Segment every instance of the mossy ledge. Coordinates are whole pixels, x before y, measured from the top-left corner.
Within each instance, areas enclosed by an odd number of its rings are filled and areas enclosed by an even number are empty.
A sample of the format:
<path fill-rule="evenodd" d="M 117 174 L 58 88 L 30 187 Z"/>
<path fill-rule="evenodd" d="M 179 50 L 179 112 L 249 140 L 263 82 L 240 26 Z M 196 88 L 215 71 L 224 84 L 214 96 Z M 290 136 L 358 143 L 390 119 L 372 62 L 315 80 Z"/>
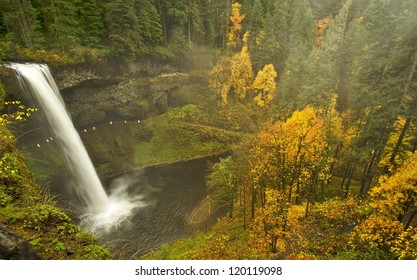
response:
<path fill-rule="evenodd" d="M 31 173 L 25 165 L 23 156 L 15 146 L 15 139 L 7 127 L 1 122 L 0 127 L 0 227 L 5 234 L 0 234 L 0 259 L 30 259 L 34 258 L 47 259 L 111 259 L 112 255 L 107 247 L 99 244 L 98 239 L 78 226 L 74 224 L 69 214 L 57 207 L 52 197 L 40 186 L 36 184 Z M 10 244 L 4 239 L 6 235 L 25 240 L 25 251 L 30 244 L 35 254 L 22 254 L 22 249 Z M 9 247 L 10 250 L 5 252 L 4 247 Z"/>

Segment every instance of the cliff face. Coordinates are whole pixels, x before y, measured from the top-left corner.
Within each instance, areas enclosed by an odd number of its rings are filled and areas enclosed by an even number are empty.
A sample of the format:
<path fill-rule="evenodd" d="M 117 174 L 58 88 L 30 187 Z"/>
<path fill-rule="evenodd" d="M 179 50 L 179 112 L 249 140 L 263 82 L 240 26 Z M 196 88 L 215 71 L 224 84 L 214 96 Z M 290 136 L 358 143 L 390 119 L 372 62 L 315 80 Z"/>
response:
<path fill-rule="evenodd" d="M 154 115 L 164 113 L 171 106 L 182 105 L 193 101 L 184 99 L 182 95 L 175 98 L 179 88 L 195 83 L 195 79 L 186 74 L 174 72 L 170 69 L 161 68 L 157 69 L 138 64 L 132 64 L 122 69 L 105 64 L 101 67 L 85 65 L 81 66 L 60 68 L 53 69 L 56 81 L 74 121 L 77 126 L 86 126 L 105 121 L 120 120 L 142 120 Z M 166 74 L 162 71 L 171 71 Z"/>
<path fill-rule="evenodd" d="M 187 104 L 200 102 L 205 96 L 207 92 L 207 87 L 202 77 L 177 72 L 166 67 L 152 68 L 137 64 L 122 68 L 108 64 L 81 64 L 57 67 L 51 67 L 52 73 L 74 123 L 80 134 L 89 154 L 101 177 L 106 178 L 124 171 L 142 166 L 141 162 L 135 159 L 135 153 L 140 153 L 138 146 L 146 146 L 148 150 L 152 136 L 152 128 L 144 121 L 150 117 L 165 113 L 170 107 L 179 107 Z M 36 115 L 23 125 L 20 140 L 21 146 L 31 153 L 31 158 L 36 158 L 53 164 L 48 166 L 33 162 L 28 163 L 31 170 L 40 178 L 50 178 L 59 173 L 60 159 L 58 152 L 49 144 L 45 142 L 45 138 L 54 137 L 38 123 L 42 120 L 40 114 Z M 5 67 L 0 67 L 0 79 L 4 83 L 10 100 L 25 100 L 16 77 L 12 70 Z M 27 102 L 29 107 L 36 107 L 36 104 L 31 104 Z M 163 117 L 156 122 L 166 122 Z"/>
<path fill-rule="evenodd" d="M 131 64 L 123 68 L 119 66 L 106 63 L 98 63 L 96 64 L 84 64 L 55 67 L 51 69 L 55 80 L 76 126 L 81 127 L 112 120 L 143 120 L 150 116 L 164 113 L 171 107 L 180 106 L 195 101 L 195 96 L 187 93 L 189 87 L 199 81 L 187 74 L 179 73 L 168 67 L 153 67 L 143 64 Z M 23 99 L 17 80 L 11 70 L 4 67 L 0 70 L 0 78 L 5 86 L 9 95 L 13 99 Z"/>

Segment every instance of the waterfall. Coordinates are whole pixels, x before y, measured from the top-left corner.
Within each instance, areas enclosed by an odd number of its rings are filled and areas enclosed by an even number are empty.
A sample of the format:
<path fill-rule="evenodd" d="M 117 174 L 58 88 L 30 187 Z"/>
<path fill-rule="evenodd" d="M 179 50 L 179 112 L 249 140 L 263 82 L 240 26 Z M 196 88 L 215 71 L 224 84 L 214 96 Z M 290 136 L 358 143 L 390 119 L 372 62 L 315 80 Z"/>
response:
<path fill-rule="evenodd" d="M 76 190 L 82 200 L 93 213 L 104 212 L 108 208 L 109 200 L 94 168 L 80 137 L 73 124 L 67 111 L 63 100 L 47 65 L 39 64 L 19 64 L 13 63 L 9 66 L 16 71 L 20 83 L 22 87 L 39 105 L 45 116 L 49 127 L 65 158 L 67 169 L 71 171 L 75 178 L 77 183 Z"/>
<path fill-rule="evenodd" d="M 93 231 L 103 228 L 107 229 L 111 228 L 114 224 L 118 225 L 124 219 L 129 216 L 132 209 L 142 206 L 139 202 L 140 197 L 129 198 L 119 190 L 115 190 L 114 195 L 107 196 L 78 133 L 75 128 L 67 111 L 63 100 L 47 65 L 41 64 L 29 64 L 11 63 L 6 66 L 13 68 L 16 73 L 22 89 L 31 96 L 44 114 L 47 121 L 47 125 L 66 160 L 66 167 L 74 177 L 76 184 L 75 189 L 80 199 L 86 205 L 86 213 L 82 216 L 85 218 L 84 225 Z"/>

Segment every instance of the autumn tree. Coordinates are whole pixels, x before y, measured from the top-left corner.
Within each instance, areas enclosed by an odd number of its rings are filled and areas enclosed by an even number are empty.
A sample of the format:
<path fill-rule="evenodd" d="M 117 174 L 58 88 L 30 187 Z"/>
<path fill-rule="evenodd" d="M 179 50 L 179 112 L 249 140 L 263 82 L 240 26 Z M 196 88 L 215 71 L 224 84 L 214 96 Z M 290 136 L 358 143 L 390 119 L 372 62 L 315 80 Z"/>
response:
<path fill-rule="evenodd" d="M 259 134 L 259 138 L 252 151 L 251 168 L 252 180 L 256 190 L 258 190 L 258 196 L 262 205 L 265 203 L 265 188 L 274 188 L 279 190 L 286 195 L 288 202 L 298 204 L 306 200 L 305 209 L 306 216 L 309 210 L 310 204 L 316 201 L 319 196 L 319 186 L 323 187 L 328 184 L 328 181 L 331 176 L 331 165 L 334 158 L 329 152 L 332 148 L 328 136 L 329 130 L 335 130 L 338 125 L 337 117 L 333 120 L 333 124 L 329 127 L 320 115 L 320 111 L 312 107 L 308 106 L 302 110 L 294 112 L 292 116 L 284 122 L 278 121 Z"/>
<path fill-rule="evenodd" d="M 226 57 L 222 57 L 209 73 L 209 85 L 210 87 L 220 99 L 223 106 L 228 103 L 228 97 L 231 86 L 229 80 L 231 75 L 231 71 L 230 66 L 231 62 L 230 58 Z"/>
<path fill-rule="evenodd" d="M 247 94 L 251 88 L 253 82 L 253 78 L 254 74 L 253 73 L 251 59 L 247 48 L 244 44 L 241 51 L 233 56 L 231 62 L 231 74 L 230 79 L 231 89 L 236 97 L 240 100 L 246 99 Z"/>
<path fill-rule="evenodd" d="M 253 223 L 251 232 L 254 242 L 256 242 L 258 248 L 265 248 L 262 250 L 273 252 L 271 253 L 284 252 L 285 250 L 285 246 L 283 240 L 288 230 L 287 224 L 288 222 L 288 207 L 285 196 L 279 191 L 275 189 L 267 189 L 265 192 L 265 205 L 259 210 Z"/>
<path fill-rule="evenodd" d="M 263 69 L 259 71 L 253 83 L 253 89 L 256 95 L 254 99 L 255 103 L 260 107 L 265 107 L 270 105 L 275 95 L 276 89 L 277 87 L 275 79 L 278 76 L 272 64 L 266 64 Z"/>
<path fill-rule="evenodd" d="M 369 205 L 372 210 L 371 215 L 360 224 L 352 235 L 351 243 L 353 248 L 362 252 L 369 257 L 374 258 L 416 258 L 416 252 L 413 246 L 406 246 L 405 244 L 414 244 L 417 237 L 415 228 L 411 226 L 411 222 L 417 213 L 417 188 L 415 182 L 417 175 L 417 156 L 413 155 L 410 159 L 391 176 L 383 176 L 380 180 L 378 186 L 373 188 L 370 192 L 371 200 Z M 406 214 L 410 215 L 406 218 Z"/>
<path fill-rule="evenodd" d="M 242 22 L 245 17 L 245 15 L 241 15 L 240 10 L 241 10 L 241 6 L 242 5 L 237 2 L 236 2 L 232 4 L 232 15 L 230 16 L 230 20 L 232 24 L 229 31 L 228 36 L 228 46 L 230 46 L 234 48 L 240 47 L 242 44 Z"/>
<path fill-rule="evenodd" d="M 247 47 L 244 45 L 239 53 L 234 54 L 231 58 L 222 58 L 209 74 L 210 87 L 215 90 L 221 99 L 223 105 L 227 105 L 229 97 L 233 95 L 234 100 L 244 101 L 248 93 L 252 88 L 253 78 L 253 73 L 251 59 Z"/>
<path fill-rule="evenodd" d="M 300 235 L 301 231 L 301 226 L 300 219 L 304 217 L 303 206 L 291 205 L 286 201 L 286 197 L 281 191 L 274 189 L 267 189 L 265 192 L 265 205 L 261 208 L 258 209 L 256 216 L 251 225 L 249 240 L 251 242 L 250 247 L 266 255 L 268 259 L 270 259 L 294 250 L 295 248 L 299 246 L 302 238 Z"/>

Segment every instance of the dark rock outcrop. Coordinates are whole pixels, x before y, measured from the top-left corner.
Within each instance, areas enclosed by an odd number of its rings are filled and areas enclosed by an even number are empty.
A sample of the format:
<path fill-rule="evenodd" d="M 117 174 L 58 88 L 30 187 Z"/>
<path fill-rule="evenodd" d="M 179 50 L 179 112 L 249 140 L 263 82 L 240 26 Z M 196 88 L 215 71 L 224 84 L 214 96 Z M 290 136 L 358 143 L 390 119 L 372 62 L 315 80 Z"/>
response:
<path fill-rule="evenodd" d="M 174 72 L 174 69 L 162 65 L 158 67 L 139 63 L 126 66 L 122 68 L 118 65 L 112 65 L 108 63 L 94 63 L 90 64 L 82 63 L 80 64 L 51 67 L 52 73 L 69 111 L 76 126 L 81 127 L 88 126 L 111 120 L 143 120 L 153 115 L 165 113 L 169 107 L 174 107 L 186 103 L 192 102 L 196 100 L 184 100 L 183 92 L 188 90 L 185 88 L 198 82 L 187 74 Z M 6 67 L 0 67 L 0 78 L 6 88 L 10 100 L 25 100 L 16 77 L 12 70 Z M 32 107 L 36 106 L 30 102 L 23 102 Z M 177 93 L 183 94 L 176 100 Z"/>
<path fill-rule="evenodd" d="M 32 247 L 27 241 L 20 237 L 14 234 L 7 230 L 4 226 L 0 225 L 0 259 L 11 260 L 36 260 L 42 258 L 34 251 Z"/>
<path fill-rule="evenodd" d="M 151 77 L 141 77 L 125 79 L 101 79 L 103 80 L 94 79 L 86 81 L 71 87 L 62 89 L 61 91 L 67 107 L 75 123 L 79 126 L 87 126 L 107 120 L 124 120 L 145 119 L 150 116 L 166 112 L 170 106 L 169 101 L 173 99 L 171 93 L 176 89 L 189 84 L 193 82 L 188 75 L 180 73 L 174 73 Z"/>

